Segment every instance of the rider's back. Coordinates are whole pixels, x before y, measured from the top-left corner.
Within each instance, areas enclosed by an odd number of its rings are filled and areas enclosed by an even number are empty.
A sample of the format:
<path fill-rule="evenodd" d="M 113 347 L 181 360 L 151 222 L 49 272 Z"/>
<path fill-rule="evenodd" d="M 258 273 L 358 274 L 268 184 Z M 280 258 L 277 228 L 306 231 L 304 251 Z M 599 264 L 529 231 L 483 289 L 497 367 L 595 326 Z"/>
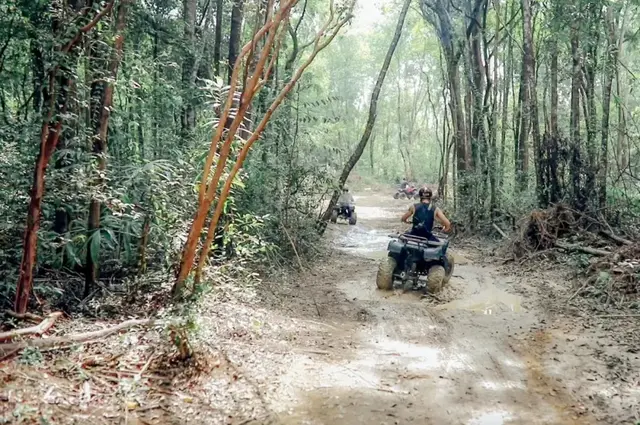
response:
<path fill-rule="evenodd" d="M 421 202 L 414 206 L 414 212 L 412 222 L 412 233 L 418 236 L 428 237 L 431 233 L 433 228 L 435 217 L 436 208 L 430 203 L 425 203 Z"/>

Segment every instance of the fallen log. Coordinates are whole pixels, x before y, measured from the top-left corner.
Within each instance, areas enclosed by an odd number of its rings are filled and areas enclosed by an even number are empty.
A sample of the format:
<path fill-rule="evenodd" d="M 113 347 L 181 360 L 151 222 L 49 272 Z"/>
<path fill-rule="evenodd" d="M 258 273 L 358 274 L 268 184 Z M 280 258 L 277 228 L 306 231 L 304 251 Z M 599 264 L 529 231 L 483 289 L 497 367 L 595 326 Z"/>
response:
<path fill-rule="evenodd" d="M 36 335 L 40 336 L 49 330 L 54 324 L 57 319 L 64 314 L 61 312 L 53 312 L 48 317 L 41 321 L 38 325 L 30 327 L 17 329 L 6 332 L 0 333 L 0 342 L 8 341 L 20 336 L 32 335 Z"/>
<path fill-rule="evenodd" d="M 25 313 L 21 314 L 11 310 L 5 310 L 4 313 L 7 316 L 20 320 L 36 322 L 36 323 L 40 322 L 45 319 L 43 317 L 36 314 L 30 313 Z"/>
<path fill-rule="evenodd" d="M 634 243 L 630 240 L 623 238 L 612 233 L 602 230 L 599 233 L 604 236 L 610 239 L 623 245 L 627 245 L 628 246 L 633 244 Z"/>
<path fill-rule="evenodd" d="M 152 319 L 135 319 L 126 321 L 112 327 L 95 331 L 80 333 L 57 337 L 35 339 L 12 343 L 0 344 L 0 355 L 14 351 L 18 351 L 28 347 L 45 348 L 54 347 L 60 345 L 65 345 L 83 343 L 91 343 L 123 330 L 138 326 L 142 326 L 146 327 L 156 325 L 164 322 Z"/>
<path fill-rule="evenodd" d="M 576 244 L 566 244 L 555 240 L 555 247 L 571 252 L 579 252 L 597 256 L 607 256 L 611 254 L 611 252 L 604 250 L 584 246 Z"/>

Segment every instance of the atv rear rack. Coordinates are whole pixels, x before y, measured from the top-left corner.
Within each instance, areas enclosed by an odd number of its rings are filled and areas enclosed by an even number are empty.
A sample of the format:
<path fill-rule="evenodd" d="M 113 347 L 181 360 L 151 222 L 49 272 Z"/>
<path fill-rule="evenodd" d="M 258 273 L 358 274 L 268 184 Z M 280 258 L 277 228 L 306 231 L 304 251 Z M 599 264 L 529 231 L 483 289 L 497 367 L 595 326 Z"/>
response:
<path fill-rule="evenodd" d="M 448 241 L 432 241 L 426 238 L 408 234 L 390 234 L 389 237 L 396 238 L 404 242 L 415 244 L 419 246 L 438 247 L 444 246 Z"/>

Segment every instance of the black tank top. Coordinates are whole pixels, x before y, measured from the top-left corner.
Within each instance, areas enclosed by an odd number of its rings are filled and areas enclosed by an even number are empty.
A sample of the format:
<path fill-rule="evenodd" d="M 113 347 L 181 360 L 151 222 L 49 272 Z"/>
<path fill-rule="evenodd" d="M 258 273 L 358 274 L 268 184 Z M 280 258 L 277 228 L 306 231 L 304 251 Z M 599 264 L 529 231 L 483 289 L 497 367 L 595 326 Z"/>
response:
<path fill-rule="evenodd" d="M 419 203 L 414 205 L 414 212 L 412 222 L 412 230 L 418 230 L 422 233 L 431 234 L 433 228 L 435 217 L 435 208 L 431 203 L 427 204 L 423 203 Z"/>

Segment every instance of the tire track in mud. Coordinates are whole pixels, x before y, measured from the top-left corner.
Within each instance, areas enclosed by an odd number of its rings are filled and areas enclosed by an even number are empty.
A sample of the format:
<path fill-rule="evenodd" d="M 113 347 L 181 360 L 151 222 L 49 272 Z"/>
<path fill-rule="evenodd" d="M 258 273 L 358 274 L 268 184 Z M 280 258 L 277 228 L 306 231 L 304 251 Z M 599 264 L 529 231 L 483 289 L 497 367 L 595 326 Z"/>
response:
<path fill-rule="evenodd" d="M 377 208 L 389 201 L 373 196 L 357 198 L 359 219 L 357 227 L 334 225 L 329 232 L 341 253 L 329 264 L 326 279 L 330 279 L 353 308 L 363 311 L 364 322 L 347 325 L 344 317 L 327 318 L 337 330 L 326 335 L 334 348 L 349 340 L 351 350 L 331 349 L 325 358 L 302 358 L 294 361 L 282 382 L 297 396 L 278 407 L 280 424 L 347 425 L 368 424 L 452 424 L 485 425 L 522 424 L 593 424 L 584 416 L 578 420 L 571 408 L 571 400 L 557 383 L 545 376 L 529 343 L 513 336 L 529 334 L 540 320 L 537 312 L 520 309 L 520 298 L 507 292 L 495 270 L 467 262 L 459 255 L 452 282 L 443 295 L 445 303 L 427 302 L 414 293 L 381 293 L 375 287 L 376 260 L 386 255 L 387 233 L 394 228 L 404 204 L 399 203 L 390 208 Z"/>

